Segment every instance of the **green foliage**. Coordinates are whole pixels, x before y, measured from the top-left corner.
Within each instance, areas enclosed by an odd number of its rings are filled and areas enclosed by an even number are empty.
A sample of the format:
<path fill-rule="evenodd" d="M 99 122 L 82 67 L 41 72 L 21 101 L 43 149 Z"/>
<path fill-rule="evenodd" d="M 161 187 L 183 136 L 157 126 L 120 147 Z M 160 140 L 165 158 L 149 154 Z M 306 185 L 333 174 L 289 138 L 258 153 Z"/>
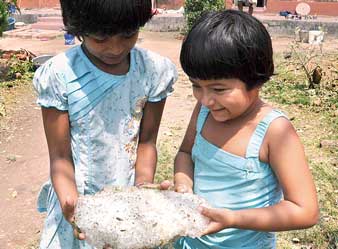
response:
<path fill-rule="evenodd" d="M 318 57 L 314 63 L 320 65 L 323 69 L 323 75 L 324 75 L 320 84 L 316 85 L 315 89 L 309 88 L 308 80 L 302 67 L 298 63 L 294 63 L 292 59 L 285 60 L 279 55 L 275 55 L 276 65 L 276 74 L 270 82 L 266 83 L 262 89 L 262 92 L 268 100 L 285 105 L 296 105 L 302 108 L 310 109 L 314 113 L 321 113 L 328 121 L 334 129 L 338 130 L 338 77 L 338 71 L 334 72 L 333 68 L 334 64 L 331 62 L 336 62 L 337 54 L 324 54 L 320 57 Z M 306 55 L 300 54 L 302 56 Z"/>
<path fill-rule="evenodd" d="M 8 65 L 9 63 L 9 70 L 7 74 L 8 78 L 18 78 L 18 74 L 21 76 L 23 76 L 30 72 L 33 72 L 34 70 L 33 64 L 32 61 L 28 60 L 23 61 L 18 59 L 14 56 L 9 60 Z"/>
<path fill-rule="evenodd" d="M 184 10 L 185 8 L 185 17 L 187 24 L 187 30 L 189 31 L 192 27 L 194 23 L 204 12 L 211 11 L 224 10 L 225 8 L 225 1 L 223 0 L 186 0 L 185 3 Z"/>
<path fill-rule="evenodd" d="M 2 36 L 3 31 L 5 31 L 7 29 L 8 25 L 8 20 L 7 20 L 10 14 L 9 11 L 9 7 L 10 5 L 14 5 L 18 11 L 20 13 L 21 13 L 19 8 L 17 4 L 17 0 L 0 0 L 0 36 Z"/>
<path fill-rule="evenodd" d="M 0 36 L 2 36 L 3 31 L 7 28 L 8 22 L 7 23 L 8 13 L 8 8 L 7 4 L 2 1 L 0 1 Z"/>

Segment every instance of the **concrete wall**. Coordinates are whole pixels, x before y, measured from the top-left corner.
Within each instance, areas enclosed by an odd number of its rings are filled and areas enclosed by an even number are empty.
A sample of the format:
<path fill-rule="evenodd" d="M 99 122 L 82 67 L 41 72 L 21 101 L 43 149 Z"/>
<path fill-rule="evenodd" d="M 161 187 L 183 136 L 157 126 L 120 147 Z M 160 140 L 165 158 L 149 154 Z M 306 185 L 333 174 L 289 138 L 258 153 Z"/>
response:
<path fill-rule="evenodd" d="M 144 28 L 145 30 L 157 32 L 165 32 L 182 31 L 185 27 L 185 21 L 183 16 L 182 15 L 178 15 L 172 14 L 174 15 L 156 15 L 148 22 Z"/>
<path fill-rule="evenodd" d="M 320 26 L 324 31 L 326 35 L 331 36 L 338 37 L 338 22 L 328 22 L 316 20 L 288 20 L 284 19 L 280 20 L 275 20 L 263 19 L 261 20 L 266 27 L 270 34 L 286 35 L 291 36 L 295 36 L 295 28 L 298 27 L 305 30 L 317 30 Z M 180 31 L 184 30 L 185 26 L 185 20 L 183 16 L 177 15 L 171 15 L 166 14 L 162 15 L 157 15 L 153 17 L 151 21 L 147 23 L 144 29 L 150 31 L 160 32 L 175 31 Z"/>
<path fill-rule="evenodd" d="M 281 21 L 271 20 L 262 20 L 263 23 L 266 27 L 270 34 L 287 35 L 294 36 L 295 34 L 295 30 L 297 27 L 303 30 L 319 30 L 319 26 L 325 33 L 325 35 L 334 37 L 338 37 L 338 24 L 334 22 L 326 22 L 311 20 L 301 21 L 303 20 L 285 20 Z"/>

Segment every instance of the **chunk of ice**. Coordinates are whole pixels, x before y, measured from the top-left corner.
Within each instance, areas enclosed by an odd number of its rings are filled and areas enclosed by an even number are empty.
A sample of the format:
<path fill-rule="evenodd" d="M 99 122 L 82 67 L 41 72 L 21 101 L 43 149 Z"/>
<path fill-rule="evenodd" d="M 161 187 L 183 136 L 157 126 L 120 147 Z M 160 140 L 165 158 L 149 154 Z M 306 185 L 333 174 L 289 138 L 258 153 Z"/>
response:
<path fill-rule="evenodd" d="M 152 248 L 163 245 L 171 241 L 180 236 L 198 237 L 207 226 L 209 222 L 207 218 L 200 214 L 196 207 L 201 206 L 209 206 L 206 201 L 197 195 L 176 193 L 172 191 L 163 191 L 151 189 L 141 189 L 134 187 L 110 187 L 94 195 L 88 195 L 79 197 L 75 215 L 76 223 L 79 227 L 86 235 L 87 241 L 92 245 L 99 249 L 108 243 L 112 248 L 127 249 Z"/>

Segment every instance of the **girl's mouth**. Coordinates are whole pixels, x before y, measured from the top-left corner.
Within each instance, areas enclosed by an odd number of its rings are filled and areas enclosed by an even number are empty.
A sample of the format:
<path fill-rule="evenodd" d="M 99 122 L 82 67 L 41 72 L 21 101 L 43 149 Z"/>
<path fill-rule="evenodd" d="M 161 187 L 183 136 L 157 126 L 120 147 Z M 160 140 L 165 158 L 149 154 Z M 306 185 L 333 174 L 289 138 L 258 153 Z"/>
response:
<path fill-rule="evenodd" d="M 217 112 L 225 110 L 225 108 L 221 108 L 221 109 L 210 110 L 213 112 Z"/>

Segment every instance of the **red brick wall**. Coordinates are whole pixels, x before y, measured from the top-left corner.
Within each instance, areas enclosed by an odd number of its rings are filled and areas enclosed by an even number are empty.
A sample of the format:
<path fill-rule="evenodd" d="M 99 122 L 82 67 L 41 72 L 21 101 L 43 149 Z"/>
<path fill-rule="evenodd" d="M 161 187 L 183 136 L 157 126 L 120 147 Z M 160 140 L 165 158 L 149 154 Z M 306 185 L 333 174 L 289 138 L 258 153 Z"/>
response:
<path fill-rule="evenodd" d="M 59 0 L 18 0 L 18 5 L 22 8 L 48 8 L 59 7 Z"/>
<path fill-rule="evenodd" d="M 183 7 L 184 1 L 184 0 L 157 0 L 157 6 L 158 8 L 175 9 L 179 9 L 182 5 Z"/>

